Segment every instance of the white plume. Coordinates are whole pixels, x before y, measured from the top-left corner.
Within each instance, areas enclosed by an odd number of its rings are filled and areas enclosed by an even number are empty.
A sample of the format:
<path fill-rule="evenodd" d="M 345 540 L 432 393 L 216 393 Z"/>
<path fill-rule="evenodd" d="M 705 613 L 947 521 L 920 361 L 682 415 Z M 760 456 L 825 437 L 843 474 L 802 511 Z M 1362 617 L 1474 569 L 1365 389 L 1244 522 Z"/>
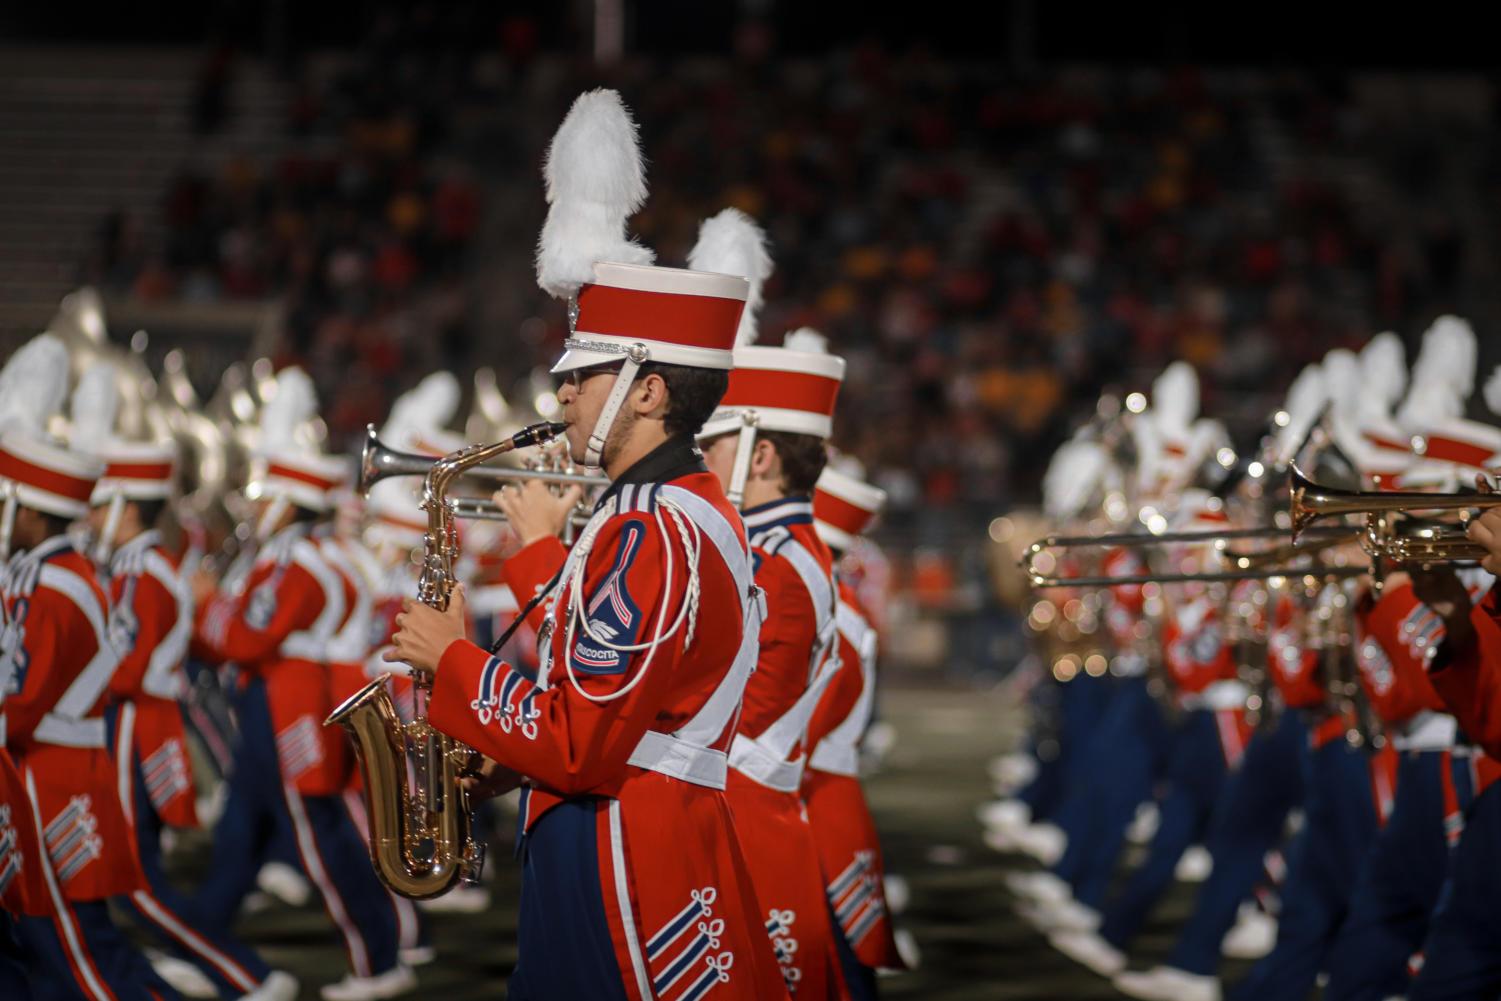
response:
<path fill-rule="evenodd" d="M 283 451 L 305 452 L 298 440 L 298 430 L 317 416 L 317 395 L 311 379 L 301 368 L 289 367 L 277 374 L 275 394 L 263 409 L 261 417 L 261 448 L 264 452 Z"/>
<path fill-rule="evenodd" d="M 564 299 L 574 296 L 582 284 L 592 281 L 594 263 L 604 261 L 631 264 L 651 264 L 653 252 L 626 237 L 625 222 L 645 201 L 647 190 L 636 126 L 617 91 L 600 89 L 583 93 L 575 101 L 552 140 L 546 158 L 544 173 L 549 210 L 538 244 L 536 266 L 539 286 L 554 297 Z"/>
<path fill-rule="evenodd" d="M 14 353 L 0 372 L 0 431 L 15 429 L 43 434 L 50 418 L 60 412 L 67 394 L 70 365 L 68 352 L 60 340 L 50 334 L 45 333 L 34 338 Z"/>
<path fill-rule="evenodd" d="M 1043 478 L 1043 509 L 1052 519 L 1065 520 L 1076 516 L 1095 491 L 1108 465 L 1108 455 L 1096 442 L 1075 439 L 1064 443 L 1055 453 Z"/>
<path fill-rule="evenodd" d="M 1501 366 L 1497 366 L 1491 373 L 1484 386 L 1484 397 L 1487 407 L 1493 414 L 1501 416 Z"/>
<path fill-rule="evenodd" d="M 115 437 L 115 423 L 122 403 L 114 365 L 106 361 L 97 361 L 84 371 L 70 401 L 72 421 L 71 435 L 73 447 L 85 451 L 98 450 Z"/>
<path fill-rule="evenodd" d="M 1288 424 L 1277 432 L 1277 458 L 1280 465 L 1292 459 L 1291 453 L 1307 436 L 1314 423 L 1319 417 L 1329 397 L 1322 368 L 1318 365 L 1307 365 L 1290 386 L 1286 403 L 1284 408 L 1290 418 Z"/>
<path fill-rule="evenodd" d="M 803 327 L 790 332 L 784 336 L 783 347 L 788 350 L 822 354 L 827 352 L 827 338 L 822 334 L 811 328 Z"/>
<path fill-rule="evenodd" d="M 1321 368 L 1327 394 L 1337 414 L 1342 418 L 1352 417 L 1361 410 L 1363 393 L 1363 368 L 1360 357 L 1348 349 L 1337 348 L 1328 352 L 1323 360 Z"/>
<path fill-rule="evenodd" d="M 757 319 L 763 300 L 763 286 L 773 269 L 765 233 L 757 223 L 744 213 L 734 208 L 727 208 L 701 223 L 697 241 L 688 258 L 688 267 L 694 270 L 745 277 L 749 283 L 749 290 L 736 337 L 737 347 L 752 344 L 757 340 Z"/>
<path fill-rule="evenodd" d="M 1153 382 L 1150 396 L 1151 408 L 1154 420 L 1165 431 L 1186 433 L 1198 414 L 1200 402 L 1198 377 L 1192 366 L 1186 362 L 1178 361 L 1169 365 Z"/>
<path fill-rule="evenodd" d="M 1229 446 L 1231 440 L 1224 424 L 1215 419 L 1205 418 L 1194 422 L 1189 432 L 1189 441 L 1187 451 L 1188 470 L 1190 474 L 1202 463 L 1217 453 L 1220 448 Z"/>
<path fill-rule="evenodd" d="M 1389 414 L 1391 409 L 1401 398 L 1407 386 L 1407 371 L 1404 345 L 1396 334 L 1388 331 L 1374 336 L 1360 352 L 1360 380 L 1363 387 L 1361 397 L 1363 405 L 1368 411 Z"/>
<path fill-rule="evenodd" d="M 415 387 L 400 396 L 393 405 L 389 416 L 381 431 L 381 438 L 394 447 L 405 448 L 403 441 L 412 434 L 445 429 L 457 411 L 462 390 L 455 376 L 446 371 L 437 371 L 427 376 Z"/>
<path fill-rule="evenodd" d="M 1426 331 L 1417 360 L 1413 367 L 1409 391 L 1397 412 L 1397 422 L 1409 430 L 1416 430 L 1436 422 L 1463 416 L 1466 400 L 1473 391 L 1476 360 L 1475 336 L 1468 323 L 1453 316 L 1442 316 Z"/>

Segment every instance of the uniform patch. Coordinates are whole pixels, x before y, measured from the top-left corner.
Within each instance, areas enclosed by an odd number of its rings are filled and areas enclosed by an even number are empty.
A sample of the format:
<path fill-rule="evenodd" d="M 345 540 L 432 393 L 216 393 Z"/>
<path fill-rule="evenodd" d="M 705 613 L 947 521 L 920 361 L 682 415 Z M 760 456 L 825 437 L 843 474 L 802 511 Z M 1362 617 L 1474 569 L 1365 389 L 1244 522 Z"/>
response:
<path fill-rule="evenodd" d="M 581 627 L 576 630 L 569 660 L 573 669 L 585 674 L 608 675 L 622 673 L 629 656 L 614 648 L 634 645 L 641 625 L 641 611 L 628 590 L 628 573 L 640 552 L 646 532 L 643 522 L 632 520 L 624 525 L 615 559 L 610 570 L 585 603 L 587 629 Z"/>
<path fill-rule="evenodd" d="M 280 574 L 275 574 L 255 588 L 246 604 L 245 621 L 250 628 L 261 632 L 267 628 L 275 615 L 278 603 L 278 592 L 280 581 Z"/>
<path fill-rule="evenodd" d="M 133 610 L 135 591 L 138 577 L 131 577 L 127 581 L 120 600 L 112 605 L 107 625 L 109 641 L 116 651 L 123 655 L 133 650 L 139 633 L 139 621 Z"/>
<path fill-rule="evenodd" d="M 30 660 L 29 652 L 25 648 L 26 620 L 29 609 L 29 598 L 21 597 L 16 600 L 0 632 L 0 702 L 4 695 L 19 693 L 24 687 Z"/>

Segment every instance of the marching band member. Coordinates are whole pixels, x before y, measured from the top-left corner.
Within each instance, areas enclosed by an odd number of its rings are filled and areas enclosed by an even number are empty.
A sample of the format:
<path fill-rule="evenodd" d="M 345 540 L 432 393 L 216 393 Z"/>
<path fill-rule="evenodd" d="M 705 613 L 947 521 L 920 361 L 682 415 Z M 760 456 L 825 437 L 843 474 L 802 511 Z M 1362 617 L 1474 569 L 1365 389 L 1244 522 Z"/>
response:
<path fill-rule="evenodd" d="M 1157 799 L 1160 821 L 1143 862 L 1102 911 L 1099 930 L 1059 930 L 1049 939 L 1056 948 L 1102 975 L 1113 976 L 1124 970 L 1125 952 L 1155 903 L 1171 884 L 1178 861 L 1190 846 L 1203 842 L 1228 777 L 1240 766 L 1249 732 L 1244 720 L 1245 687 L 1235 676 L 1234 658 L 1224 640 L 1223 625 L 1215 598 L 1194 585 L 1181 585 L 1184 595 L 1168 612 L 1163 632 L 1163 662 L 1171 676 L 1181 714 L 1173 725 L 1166 766 L 1167 790 Z M 1220 504 L 1202 491 L 1186 490 L 1182 495 L 1176 523 L 1187 531 L 1230 527 Z M 1196 555 L 1186 554 L 1186 568 L 1198 566 Z"/>
<path fill-rule="evenodd" d="M 1037 714 L 1046 722 L 1036 726 L 1025 766 L 1010 757 L 993 769 L 998 772 L 1032 777 L 1012 795 L 982 807 L 981 819 L 986 825 L 986 844 L 1003 852 L 1017 847 L 1047 857 L 1049 842 L 1062 838 L 1065 845 L 1080 811 L 1060 810 L 1070 790 L 1084 786 L 1091 757 L 1086 752 L 1114 692 L 1114 678 L 1104 671 L 1098 676 L 1086 670 L 1062 680 L 1054 674 L 1053 652 L 1044 650 L 1038 674 Z M 1091 514 L 1098 513 L 1103 493 L 1113 487 L 1114 471 L 1105 445 L 1085 435 L 1087 428 L 1058 448 L 1043 478 L 1043 512 L 1055 526 L 1083 525 Z M 1050 605 L 1055 608 L 1069 600 L 1068 595 L 1049 595 Z M 1059 628 L 1061 618 L 1053 617 L 1043 631 Z M 1037 753 L 1044 741 L 1052 752 L 1045 757 Z"/>
<path fill-rule="evenodd" d="M 1284 595 L 1274 616 L 1271 644 L 1272 676 L 1287 711 L 1303 716 L 1310 736 L 1302 752 L 1303 822 L 1287 850 L 1288 870 L 1282 885 L 1276 944 L 1229 994 L 1239 1001 L 1303 999 L 1312 990 L 1345 917 L 1360 867 L 1380 824 L 1391 809 L 1395 783 L 1395 760 L 1388 749 L 1379 752 L 1358 737 L 1358 720 L 1351 716 L 1351 707 L 1331 699 L 1330 673 L 1336 671 L 1336 659 L 1357 659 L 1358 645 L 1333 635 L 1320 639 L 1313 625 L 1319 610 L 1306 600 L 1293 607 L 1296 596 Z M 1407 373 L 1402 344 L 1394 334 L 1382 333 L 1371 340 L 1356 359 L 1343 351 L 1331 351 L 1321 365 L 1330 398 L 1330 436 L 1366 484 L 1391 480 L 1413 459 L 1389 413 L 1405 390 Z"/>
<path fill-rule="evenodd" d="M 625 221 L 646 196 L 634 125 L 616 93 L 598 90 L 579 97 L 553 140 L 546 167 L 550 208 L 537 261 L 540 285 L 570 303 L 570 337 L 555 370 L 567 378 L 559 392 L 573 461 L 602 468 L 612 482 L 571 552 L 554 536 L 534 542 L 555 568 L 538 672 L 530 678 L 466 640 L 462 590 L 444 612 L 410 600 L 399 618 L 391 658 L 435 674 L 429 722 L 495 761 L 486 792 L 524 781 L 521 829 L 524 879 L 518 928 L 520 957 L 508 990 L 512 998 L 696 999 L 706 995 L 754 999 L 785 997 L 725 794 L 727 757 L 746 679 L 755 663 L 759 610 L 744 529 L 692 442 L 722 396 L 747 287 L 745 278 L 650 266 L 650 252 L 624 237 Z"/>
<path fill-rule="evenodd" d="M 366 861 L 366 851 L 341 799 L 351 761 L 344 735 L 322 723 L 333 706 L 328 652 L 348 614 L 346 585 L 308 535 L 344 472 L 344 461 L 327 457 L 297 441 L 300 428 L 314 416 L 317 407 L 310 379 L 298 369 L 287 369 L 278 375 L 276 396 L 263 415 L 260 468 L 252 486 L 262 545 L 243 587 L 234 593 L 220 592 L 212 578 L 200 572 L 192 581 L 199 608 L 195 642 L 205 659 L 238 663 L 243 673 L 239 702 L 239 746 L 223 816 L 215 829 L 214 864 L 192 903 L 203 928 L 228 928 L 273 838 L 293 843 L 305 873 L 317 889 L 344 942 L 352 972 L 342 981 L 321 989 L 327 1000 L 388 998 L 411 988 L 415 979 L 410 969 L 398 962 L 395 920 L 387 895 Z"/>
<path fill-rule="evenodd" d="M 751 541 L 756 583 L 766 597 L 757 664 L 749 682 L 730 757 L 728 796 L 773 946 L 791 992 L 814 998 L 844 997 L 834 929 L 812 834 L 799 796 L 809 718 L 840 665 L 835 657 L 837 596 L 832 577 L 832 557 L 813 527 L 811 495 L 825 464 L 835 402 L 845 362 L 827 353 L 821 335 L 806 329 L 787 334 L 782 348 L 755 346 L 754 301 L 742 317 L 728 389 L 720 406 L 698 435 L 706 463 L 741 512 Z M 693 266 L 746 272 L 755 291 L 772 269 L 760 228 L 736 210 L 727 210 L 704 222 L 689 261 Z"/>
<path fill-rule="evenodd" d="M 808 761 L 802 784 L 802 796 L 819 854 L 829 904 L 835 916 L 846 983 L 853 998 L 876 997 L 876 969 L 904 969 L 884 888 L 885 866 L 876 829 L 860 784 L 860 745 L 875 708 L 877 634 L 848 583 L 838 579 L 836 673 L 820 699 L 807 728 Z M 832 468 L 823 469 L 813 494 L 814 527 L 837 561 L 845 555 L 885 503 L 885 492 L 855 476 Z"/>
<path fill-rule="evenodd" d="M 1464 734 L 1479 745 L 1470 758 L 1475 795 L 1453 849 L 1446 881 L 1422 947 L 1423 961 L 1407 995 L 1416 1001 L 1441 998 L 1494 996 L 1501 988 L 1501 966 L 1496 959 L 1501 943 L 1501 927 L 1496 918 L 1495 848 L 1501 840 L 1501 755 L 1501 733 L 1497 682 L 1501 675 L 1501 631 L 1496 626 L 1501 605 L 1494 587 L 1477 601 L 1466 573 L 1439 566 L 1411 572 L 1416 596 L 1443 619 L 1443 637 L 1426 650 L 1426 668 L 1435 690 L 1455 715 Z M 1454 443 L 1444 435 L 1424 435 L 1425 456 L 1453 448 L 1469 451 L 1467 463 L 1494 468 L 1501 459 L 1501 433 L 1481 443 L 1474 434 Z M 1470 525 L 1469 537 L 1485 549 L 1482 570 L 1494 576 L 1501 567 L 1498 508 L 1490 508 Z M 1493 373 L 1484 390 L 1491 413 L 1501 414 L 1501 374 Z M 1489 458 L 1477 460 L 1476 444 L 1493 450 Z"/>
<path fill-rule="evenodd" d="M 1285 712 L 1250 735 L 1240 766 L 1232 772 L 1217 802 L 1206 847 L 1213 861 L 1211 873 L 1199 888 L 1191 917 L 1185 922 L 1167 962 L 1144 972 L 1127 971 L 1114 978 L 1115 986 L 1125 994 L 1144 999 L 1219 1001 L 1220 989 L 1216 975 L 1227 935 L 1235 925 L 1241 902 L 1249 899 L 1265 868 L 1264 858 L 1280 844 L 1288 815 L 1304 797 L 1299 768 L 1300 749 L 1307 736 L 1299 713 Z M 1280 473 L 1312 428 L 1328 398 L 1321 367 L 1310 366 L 1293 383 L 1283 410 L 1288 419 L 1266 442 L 1261 453 L 1265 465 Z M 1230 584 L 1225 605 L 1227 634 L 1237 654 L 1249 638 L 1268 633 L 1265 603 L 1272 600 L 1264 582 L 1248 580 Z M 1271 706 L 1260 706 L 1262 714 L 1272 713 Z"/>
<path fill-rule="evenodd" d="M 193 621 L 191 595 L 162 544 L 160 525 L 173 488 L 177 449 L 170 443 L 123 441 L 113 431 L 120 398 L 113 364 L 100 361 L 85 372 L 73 397 L 74 439 L 84 442 L 107 465 L 92 494 L 89 521 L 94 537 L 93 558 L 106 568 L 110 601 L 109 634 L 121 659 L 109 686 L 111 702 L 106 711 L 122 806 L 133 827 L 135 848 L 148 884 L 122 899 L 140 924 L 207 978 L 214 991 L 225 998 L 294 999 L 299 986 L 287 972 L 273 971 L 251 950 L 232 936 L 196 927 L 182 914 L 186 901 L 166 877 L 160 854 L 163 827 L 194 828 L 198 826 L 185 728 L 179 703 L 186 685 L 182 669 Z"/>
<path fill-rule="evenodd" d="M 67 531 L 68 523 L 84 516 L 104 464 L 45 435 L 45 423 L 58 412 L 68 388 L 67 350 L 48 334 L 18 350 L 0 374 L 0 492 L 5 496 L 0 521 L 0 548 L 10 557 L 0 577 L 0 690 L 5 691 L 0 731 L 19 774 L 21 789 L 6 789 L 7 827 L 27 827 L 19 860 L 12 852 L 4 880 L 21 882 L 19 937 L 36 997 L 66 995 L 102 1001 L 177 997 L 110 921 L 106 898 L 131 894 L 146 887 L 116 786 L 116 774 L 108 751 L 103 709 L 118 659 L 109 637 L 109 603 L 88 558 L 77 550 Z"/>
<path fill-rule="evenodd" d="M 1421 963 L 1420 949 L 1468 808 L 1484 778 L 1473 770 L 1472 749 L 1458 743 L 1458 726 L 1424 671 L 1428 650 L 1443 641 L 1443 618 L 1419 600 L 1406 573 L 1390 574 L 1381 593 L 1358 608 L 1358 660 L 1362 683 L 1399 757 L 1396 793 L 1391 813 L 1374 841 L 1352 895 L 1348 914 L 1330 954 L 1326 998 L 1381 998 L 1406 992 L 1412 967 Z M 1398 421 L 1410 432 L 1442 430 L 1428 435 L 1429 453 L 1400 476 L 1402 485 L 1453 485 L 1460 469 L 1440 456 L 1474 456 L 1476 441 L 1501 438 L 1492 430 L 1457 418 L 1473 385 L 1475 337 L 1464 322 L 1445 317 L 1427 332 Z M 1438 448 L 1441 438 L 1452 450 Z"/>
<path fill-rule="evenodd" d="M 1152 802 L 1155 781 L 1163 769 L 1169 733 L 1161 702 L 1167 697 L 1154 666 L 1162 661 L 1159 601 L 1148 605 L 1145 588 L 1133 585 L 1111 586 L 1103 618 L 1117 649 L 1109 667 L 1117 682 L 1098 729 L 1083 752 L 1089 763 L 1060 809 L 1059 828 L 1069 833 L 1043 859 L 1050 872 L 1013 875 L 1007 885 L 1025 900 L 1020 915 L 1045 933 L 1068 931 L 1092 934 L 1099 926 L 1102 907 L 1127 831 L 1141 804 Z M 1161 505 L 1189 480 L 1190 431 L 1198 410 L 1197 376 L 1182 362 L 1171 364 L 1152 384 L 1152 407 L 1129 424 L 1136 447 L 1136 468 L 1129 471 L 1143 506 Z M 1103 566 L 1110 575 L 1124 576 L 1147 572 L 1147 567 L 1135 551 L 1123 546 L 1104 555 Z"/>

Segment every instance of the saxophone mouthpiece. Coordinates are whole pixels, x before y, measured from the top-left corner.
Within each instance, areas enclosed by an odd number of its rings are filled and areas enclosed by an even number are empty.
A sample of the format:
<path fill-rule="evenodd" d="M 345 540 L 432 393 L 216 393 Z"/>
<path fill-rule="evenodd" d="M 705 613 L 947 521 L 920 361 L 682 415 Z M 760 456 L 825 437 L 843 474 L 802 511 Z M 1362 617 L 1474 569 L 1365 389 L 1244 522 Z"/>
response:
<path fill-rule="evenodd" d="M 564 433 L 569 425 L 563 422 L 550 422 L 544 421 L 525 427 L 512 438 L 513 447 L 519 449 L 541 444 L 551 440 Z"/>

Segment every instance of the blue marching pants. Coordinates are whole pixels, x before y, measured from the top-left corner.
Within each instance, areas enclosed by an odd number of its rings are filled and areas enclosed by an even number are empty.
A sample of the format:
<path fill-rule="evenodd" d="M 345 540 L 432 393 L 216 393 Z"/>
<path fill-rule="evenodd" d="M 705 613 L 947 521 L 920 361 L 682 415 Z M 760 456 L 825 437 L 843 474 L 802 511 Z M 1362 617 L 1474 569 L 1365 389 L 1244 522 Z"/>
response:
<path fill-rule="evenodd" d="M 1152 908 L 1173 881 L 1177 863 L 1186 849 L 1204 839 L 1228 773 L 1215 712 L 1205 709 L 1188 710 L 1178 723 L 1169 753 L 1166 794 L 1158 801 L 1160 822 L 1145 859 L 1105 908 L 1099 934 L 1123 952 L 1142 926 Z"/>
<path fill-rule="evenodd" d="M 32 997 L 29 980 L 16 930 L 16 919 L 6 911 L 0 910 L 0 997 L 22 1001 L 29 1001 Z"/>
<path fill-rule="evenodd" d="M 109 1001 L 167 1001 L 180 1001 L 180 996 L 156 975 L 150 963 L 110 921 L 107 901 L 67 902 L 64 910 L 49 917 L 21 917 L 17 929 L 30 976 L 31 999 L 39 1001 Z"/>
<path fill-rule="evenodd" d="M 302 868 L 322 897 L 324 906 L 344 941 L 352 972 L 364 977 L 391 969 L 397 962 L 397 928 L 389 897 L 371 867 L 368 852 L 339 796 L 304 796 L 282 780 L 264 683 L 256 678 L 245 687 L 240 697 L 238 743 L 224 812 L 216 826 L 210 873 L 183 909 L 196 926 L 227 937 L 244 898 L 255 885 L 256 875 L 279 835 L 295 845 Z"/>
<path fill-rule="evenodd" d="M 1109 702 L 1114 680 L 1107 676 L 1096 677 L 1082 672 L 1067 683 L 1045 682 L 1053 688 L 1045 705 L 1036 706 L 1037 711 L 1051 716 L 1056 722 L 1056 732 L 1041 740 L 1034 730 L 1031 752 L 1038 765 L 1038 773 L 1031 782 L 1017 794 L 1017 798 L 1029 806 L 1033 821 L 1053 819 L 1071 790 L 1079 787 L 1084 778 L 1089 761 L 1086 751 Z"/>
<path fill-rule="evenodd" d="M 130 792 L 133 804 L 132 814 L 141 864 L 148 886 L 116 901 L 132 914 L 138 926 L 149 931 L 178 957 L 194 965 L 212 982 L 222 998 L 237 998 L 257 988 L 271 970 L 253 951 L 225 931 L 195 926 L 183 913 L 189 902 L 166 878 L 159 843 L 164 825 L 149 795 L 132 734 L 120 735 L 121 709 L 115 705 L 105 712 L 111 742 L 117 756 L 129 753 L 131 761 Z"/>
<path fill-rule="evenodd" d="M 1281 842 L 1288 813 L 1303 800 L 1302 752 L 1308 741 L 1307 730 L 1297 712 L 1283 712 L 1274 729 L 1254 734 L 1238 770 L 1230 776 L 1216 811 L 1206 847 L 1213 858 L 1213 870 L 1198 892 L 1193 914 L 1185 924 L 1167 965 L 1197 974 L 1211 975 L 1219 968 L 1222 939 L 1235 923 L 1240 903 L 1249 897 L 1263 873 L 1265 855 Z"/>
<path fill-rule="evenodd" d="M 1452 859 L 1450 875 L 1431 920 L 1429 935 L 1423 946 L 1424 962 L 1408 993 L 1409 1001 L 1458 1001 L 1462 998 L 1489 1001 L 1501 996 L 1501 858 L 1501 782 L 1486 789 L 1473 804 Z"/>
<path fill-rule="evenodd" d="M 1450 853 L 1445 831 L 1444 766 L 1446 762 L 1462 811 L 1473 797 L 1469 761 L 1437 751 L 1408 751 L 1400 754 L 1396 795 L 1391 816 L 1376 838 L 1353 893 L 1348 914 L 1330 956 L 1324 1001 L 1374 1001 L 1405 993 L 1409 984 L 1408 962 L 1422 944 L 1447 874 Z"/>
<path fill-rule="evenodd" d="M 1317 749 L 1305 746 L 1302 756 L 1305 790 L 1304 821 L 1288 852 L 1288 873 L 1282 887 L 1277 940 L 1272 952 L 1262 958 L 1228 996 L 1234 1001 L 1306 1001 L 1345 917 L 1353 890 L 1377 831 L 1377 818 L 1367 752 L 1350 747 L 1344 740 L 1334 740 Z"/>
<path fill-rule="evenodd" d="M 1071 885 L 1075 899 L 1089 907 L 1098 908 L 1107 891 L 1124 838 L 1138 805 L 1151 799 L 1154 781 L 1161 767 L 1168 731 L 1162 712 L 1147 690 L 1146 680 L 1140 676 L 1118 679 L 1112 699 L 1084 753 L 1079 782 L 1072 788 L 1055 821 L 1067 836 L 1066 850 L 1052 871 Z"/>
<path fill-rule="evenodd" d="M 626 996 L 606 917 L 598 856 L 598 801 L 590 799 L 565 800 L 541 816 L 523 840 L 523 879 L 518 921 L 518 962 L 509 983 L 508 997 L 516 1001 L 550 1001 L 573 998 L 624 1001 Z"/>

